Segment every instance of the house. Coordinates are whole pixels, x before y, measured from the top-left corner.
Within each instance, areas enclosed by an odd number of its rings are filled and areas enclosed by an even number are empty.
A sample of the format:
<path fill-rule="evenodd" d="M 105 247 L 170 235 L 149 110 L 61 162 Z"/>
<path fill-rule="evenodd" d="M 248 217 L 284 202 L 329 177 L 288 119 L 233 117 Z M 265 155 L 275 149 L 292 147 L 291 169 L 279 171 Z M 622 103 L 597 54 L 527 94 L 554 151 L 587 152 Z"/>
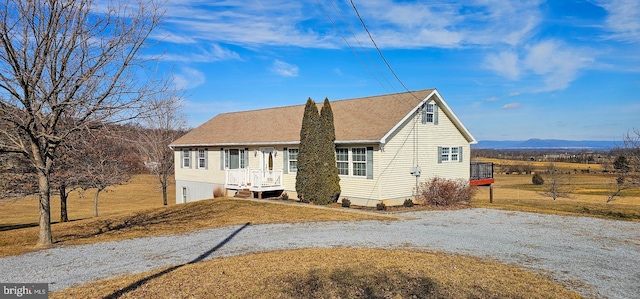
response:
<path fill-rule="evenodd" d="M 333 110 L 336 136 L 336 160 L 340 177 L 341 193 L 340 198 L 349 198 L 354 205 L 373 206 L 383 200 L 388 204 L 401 204 L 405 199 L 414 197 L 419 183 L 435 176 L 453 179 L 470 179 L 470 145 L 477 142 L 450 108 L 435 88 L 417 91 L 334 101 L 330 102 Z M 268 191 L 286 191 L 290 198 L 297 198 L 295 191 L 296 170 L 300 132 L 304 109 L 304 105 L 219 114 L 169 145 L 175 153 L 176 202 L 181 203 L 210 198 L 216 188 L 224 188 L 227 194 L 249 189 L 256 198 Z"/>

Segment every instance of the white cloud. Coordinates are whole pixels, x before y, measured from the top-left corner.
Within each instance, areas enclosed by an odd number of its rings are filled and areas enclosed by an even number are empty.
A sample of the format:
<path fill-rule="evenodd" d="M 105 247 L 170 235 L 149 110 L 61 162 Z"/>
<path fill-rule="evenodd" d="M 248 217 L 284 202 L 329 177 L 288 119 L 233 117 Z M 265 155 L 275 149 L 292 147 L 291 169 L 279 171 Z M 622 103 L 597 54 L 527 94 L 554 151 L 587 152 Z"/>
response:
<path fill-rule="evenodd" d="M 175 73 L 173 76 L 173 82 L 177 89 L 189 89 L 194 88 L 203 84 L 206 82 L 206 77 L 203 72 L 196 69 L 186 67 L 181 69 L 179 73 Z"/>
<path fill-rule="evenodd" d="M 528 45 L 520 49 L 518 54 L 514 51 L 504 51 L 497 54 L 490 54 L 486 56 L 484 63 L 484 67 L 497 73 L 497 74 L 510 80 L 532 79 L 541 81 L 541 85 L 536 91 L 546 91 L 561 90 L 567 88 L 570 83 L 575 80 L 580 70 L 588 67 L 590 63 L 595 59 L 589 55 L 586 50 L 569 46 L 555 40 L 547 40 L 534 44 Z"/>
<path fill-rule="evenodd" d="M 282 76 L 289 77 L 294 77 L 298 76 L 298 66 L 290 64 L 280 60 L 275 60 L 271 68 L 272 71 L 277 74 Z"/>
<path fill-rule="evenodd" d="M 629 42 L 638 43 L 640 42 L 640 1 L 636 0 L 604 0 L 602 1 L 596 1 L 596 4 L 604 8 L 608 14 L 605 23 L 605 29 L 612 33 L 611 38 L 617 39 Z"/>
<path fill-rule="evenodd" d="M 500 109 L 505 110 L 512 110 L 520 107 L 520 103 L 510 103 L 505 105 Z"/>
<path fill-rule="evenodd" d="M 239 54 L 226 48 L 224 48 L 216 44 L 212 44 L 209 49 L 197 48 L 192 52 L 170 53 L 165 54 L 161 56 L 161 59 L 167 61 L 190 62 L 209 62 L 229 60 L 239 60 L 241 59 Z"/>
<path fill-rule="evenodd" d="M 594 59 L 582 53 L 580 49 L 571 48 L 555 41 L 550 40 L 531 46 L 528 50 L 527 56 L 524 61 L 525 67 L 534 73 L 543 77 L 545 85 L 541 91 L 561 90 L 566 88 L 572 81 L 576 79 L 578 71 L 594 60 Z"/>
<path fill-rule="evenodd" d="M 501 100 L 497 97 L 491 97 L 486 99 L 485 100 L 485 101 L 490 102 L 495 102 Z"/>
<path fill-rule="evenodd" d="M 494 71 L 500 75 L 508 79 L 513 80 L 517 80 L 520 76 L 520 65 L 518 56 L 515 52 L 511 51 L 505 51 L 494 55 L 488 55 L 485 59 L 484 65 L 487 68 Z"/>
<path fill-rule="evenodd" d="M 508 94 L 509 97 L 513 97 L 518 96 L 522 93 L 519 92 L 512 92 Z"/>

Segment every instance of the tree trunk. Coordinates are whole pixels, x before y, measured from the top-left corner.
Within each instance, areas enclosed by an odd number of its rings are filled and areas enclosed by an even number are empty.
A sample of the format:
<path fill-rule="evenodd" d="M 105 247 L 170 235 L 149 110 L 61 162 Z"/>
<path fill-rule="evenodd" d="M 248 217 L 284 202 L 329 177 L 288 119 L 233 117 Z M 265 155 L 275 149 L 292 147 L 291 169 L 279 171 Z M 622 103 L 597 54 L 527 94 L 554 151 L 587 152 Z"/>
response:
<path fill-rule="evenodd" d="M 39 237 L 36 246 L 41 247 L 47 247 L 52 245 L 52 236 L 50 216 L 50 180 L 49 175 L 42 172 L 43 171 L 38 171 L 39 185 Z"/>
<path fill-rule="evenodd" d="M 66 185 L 62 184 L 59 188 L 60 197 L 61 211 L 60 218 L 60 222 L 67 222 L 69 221 L 68 217 L 67 206 L 67 199 L 68 195 L 66 192 Z"/>
<path fill-rule="evenodd" d="M 98 217 L 98 203 L 99 193 L 102 191 L 99 187 L 96 191 L 94 198 L 94 212 L 93 216 L 96 217 Z"/>
<path fill-rule="evenodd" d="M 163 201 L 163 205 L 168 205 L 167 192 L 167 187 L 166 183 L 162 185 Z"/>

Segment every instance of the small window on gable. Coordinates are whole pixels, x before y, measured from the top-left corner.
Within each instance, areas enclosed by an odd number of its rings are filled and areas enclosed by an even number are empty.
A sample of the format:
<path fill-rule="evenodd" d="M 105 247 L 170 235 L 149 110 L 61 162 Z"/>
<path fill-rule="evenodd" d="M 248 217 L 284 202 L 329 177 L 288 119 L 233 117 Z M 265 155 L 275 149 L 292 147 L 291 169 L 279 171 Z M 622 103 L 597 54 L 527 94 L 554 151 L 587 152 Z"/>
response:
<path fill-rule="evenodd" d="M 434 104 L 432 103 L 427 103 L 425 106 L 424 122 L 429 123 L 433 123 L 434 121 Z"/>

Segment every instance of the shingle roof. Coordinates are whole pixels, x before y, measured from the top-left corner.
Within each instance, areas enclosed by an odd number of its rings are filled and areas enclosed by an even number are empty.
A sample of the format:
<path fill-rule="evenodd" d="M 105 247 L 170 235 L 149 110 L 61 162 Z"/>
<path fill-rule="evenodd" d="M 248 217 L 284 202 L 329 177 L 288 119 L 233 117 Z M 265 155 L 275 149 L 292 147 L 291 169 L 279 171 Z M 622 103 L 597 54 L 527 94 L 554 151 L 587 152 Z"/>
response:
<path fill-rule="evenodd" d="M 304 109 L 304 105 L 297 105 L 284 107 L 220 114 L 173 142 L 171 146 L 218 145 L 282 144 L 299 142 L 299 137 Z M 342 100 L 330 101 L 333 112 L 336 135 L 336 142 L 355 141 L 379 141 L 406 116 L 423 100 L 432 93 L 435 89 L 428 89 L 418 91 Z M 322 107 L 322 102 L 318 102 L 318 109 Z"/>

